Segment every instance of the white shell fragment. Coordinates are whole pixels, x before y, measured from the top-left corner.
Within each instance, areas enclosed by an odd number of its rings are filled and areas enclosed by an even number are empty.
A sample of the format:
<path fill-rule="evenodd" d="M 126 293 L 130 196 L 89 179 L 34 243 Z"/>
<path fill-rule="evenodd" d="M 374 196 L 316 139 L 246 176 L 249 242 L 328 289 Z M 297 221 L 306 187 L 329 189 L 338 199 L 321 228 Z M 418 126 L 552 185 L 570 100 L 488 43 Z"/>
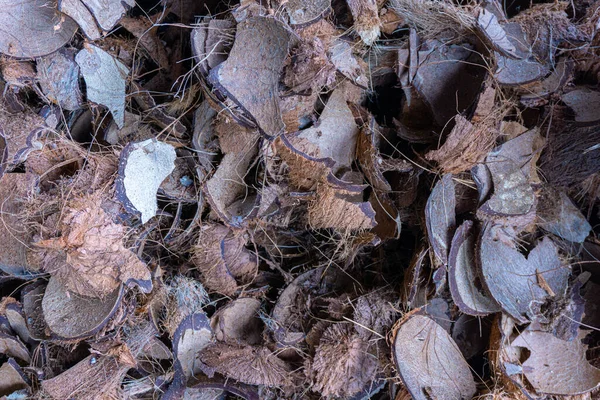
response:
<path fill-rule="evenodd" d="M 100 48 L 93 45 L 88 45 L 81 50 L 75 58 L 86 83 L 88 100 L 106 106 L 110 111 L 117 125 L 122 128 L 124 123 L 126 84 L 126 80 L 129 70 L 126 66 L 111 55 Z"/>
<path fill-rule="evenodd" d="M 158 208 L 156 197 L 157 192 L 162 182 L 175 168 L 176 153 L 174 147 L 166 143 L 151 139 L 140 142 L 131 143 L 124 148 L 120 156 L 119 178 L 117 185 L 118 194 L 128 211 L 141 214 L 141 222 L 145 223 L 155 216 Z"/>

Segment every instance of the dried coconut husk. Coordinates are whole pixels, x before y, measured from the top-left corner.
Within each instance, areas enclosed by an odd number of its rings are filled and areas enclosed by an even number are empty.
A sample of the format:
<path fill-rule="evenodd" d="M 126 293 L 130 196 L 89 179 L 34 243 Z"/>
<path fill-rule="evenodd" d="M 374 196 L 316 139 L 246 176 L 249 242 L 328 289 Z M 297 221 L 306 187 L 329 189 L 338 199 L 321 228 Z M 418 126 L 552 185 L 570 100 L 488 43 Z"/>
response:
<path fill-rule="evenodd" d="M 228 59 L 210 71 L 209 80 L 213 86 L 236 104 L 248 118 L 252 120 L 263 135 L 270 138 L 275 137 L 282 133 L 285 128 L 281 119 L 277 89 L 279 77 L 284 60 L 287 54 L 290 36 L 283 24 L 273 18 L 261 17 L 249 17 L 237 25 L 236 37 Z M 248 52 L 249 47 L 258 51 Z"/>
<path fill-rule="evenodd" d="M 567 280 L 570 274 L 570 266 L 563 266 L 558 254 L 558 249 L 549 237 L 543 238 L 529 253 L 526 257 L 518 250 L 515 237 L 511 235 L 510 230 L 498 225 L 489 225 L 484 227 L 480 237 L 477 251 L 479 264 L 483 278 L 483 282 L 490 294 L 506 313 L 520 323 L 525 323 L 531 320 L 543 320 L 541 313 L 541 308 L 544 302 L 551 296 L 564 296 L 567 286 Z"/>
<path fill-rule="evenodd" d="M 13 358 L 9 358 L 0 368 L 0 396 L 8 396 L 17 391 L 23 389 L 27 389 L 25 394 L 28 395 L 29 393 L 31 382 L 25 373 L 19 365 Z"/>
<path fill-rule="evenodd" d="M 454 120 L 455 124 L 444 143 L 439 149 L 430 151 L 425 156 L 426 160 L 436 161 L 443 172 L 456 174 L 471 169 L 478 163 L 482 162 L 487 154 L 492 149 L 499 134 L 498 125 L 510 108 L 502 106 L 498 107 L 495 102 L 496 90 L 488 81 L 479 97 L 478 104 L 470 121 L 461 115 L 455 115 Z"/>
<path fill-rule="evenodd" d="M 9 112 L 4 104 L 0 102 L 0 175 L 11 170 L 26 159 L 27 154 L 24 149 L 30 146 L 35 135 L 40 135 L 39 131 L 44 131 L 45 124 L 43 118 L 36 114 L 32 110 L 27 109 L 15 115 Z"/>
<path fill-rule="evenodd" d="M 297 277 L 281 292 L 273 309 L 269 326 L 273 331 L 275 340 L 282 346 L 296 347 L 303 342 L 310 326 L 315 322 L 310 319 L 311 299 L 318 298 L 344 289 L 345 278 L 335 269 L 321 267 L 305 272 Z"/>
<path fill-rule="evenodd" d="M 199 66 L 203 75 L 207 75 L 209 71 L 227 59 L 227 55 L 230 51 L 233 44 L 235 32 L 235 25 L 234 21 L 223 19 L 210 19 L 207 21 L 202 21 L 193 29 L 191 34 L 192 50 L 195 60 Z"/>
<path fill-rule="evenodd" d="M 223 225 L 205 225 L 201 230 L 198 241 L 194 249 L 193 262 L 201 273 L 203 284 L 209 289 L 227 296 L 232 296 L 238 289 L 238 283 L 248 283 L 253 279 L 257 271 L 257 261 L 245 247 L 246 241 L 242 232 L 234 232 Z"/>
<path fill-rule="evenodd" d="M 85 297 L 103 297 L 113 293 L 122 283 L 131 286 L 135 285 L 147 293 L 151 291 L 152 285 L 150 273 L 146 266 L 135 253 L 125 247 L 123 242 L 126 235 L 127 227 L 113 223 L 111 216 L 101 208 L 102 196 L 95 194 L 70 201 L 64 210 L 59 225 L 62 235 L 56 238 L 41 240 L 35 243 L 36 247 L 41 250 L 44 270 L 51 273 L 61 281 L 69 291 Z"/>
<path fill-rule="evenodd" d="M 262 335 L 263 325 L 258 313 L 262 305 L 259 300 L 251 298 L 239 298 L 220 308 L 211 319 L 211 326 L 214 332 L 216 339 L 220 341 L 241 344 L 258 345 L 262 340 Z"/>
<path fill-rule="evenodd" d="M 312 390 L 318 392 L 323 396 L 328 398 L 339 397 L 350 398 L 369 387 L 380 371 L 377 356 L 373 354 L 374 346 L 360 336 L 350 323 L 336 323 L 327 328 L 321 336 L 315 355 L 309 364 L 307 374 L 312 379 Z"/>
<path fill-rule="evenodd" d="M 210 377 L 212 376 L 211 371 L 219 373 L 229 378 L 251 385 L 263 385 L 269 387 L 278 387 L 283 388 L 291 385 L 294 377 L 291 366 L 290 366 L 265 347 L 255 346 L 226 344 L 222 343 L 216 343 L 205 348 L 200 354 L 200 360 L 208 366 L 205 372 Z"/>
<path fill-rule="evenodd" d="M 401 15 L 408 25 L 416 26 L 422 34 L 426 35 L 427 38 L 437 38 L 449 35 L 449 33 L 459 35 L 466 30 L 471 29 L 476 26 L 476 19 L 467 7 L 463 7 L 455 4 L 430 0 L 394 0 L 390 2 L 390 7 L 397 15 Z"/>
<path fill-rule="evenodd" d="M 31 264 L 28 255 L 30 251 L 28 244 L 31 240 L 31 235 L 24 225 L 25 214 L 23 214 L 24 204 L 29 200 L 30 192 L 33 188 L 32 179 L 24 174 L 17 174 L 11 173 L 0 176 L 0 198 L 3 199 L 0 208 L 0 242 L 2 245 L 0 248 L 0 270 L 10 275 L 17 276 L 28 277 L 38 269 L 37 265 Z"/>
<path fill-rule="evenodd" d="M 550 131 L 546 147 L 540 158 L 540 166 L 544 176 L 553 186 L 569 188 L 579 184 L 592 175 L 600 171 L 600 151 L 594 147 L 600 140 L 600 125 L 581 127 L 574 126 L 566 122 L 561 122 L 561 110 L 554 110 L 557 116 L 552 120 L 552 124 L 559 124 L 558 128 Z"/>
<path fill-rule="evenodd" d="M 255 206 L 260 199 L 248 195 L 248 187 L 244 181 L 252 162 L 256 155 L 258 150 L 259 137 L 257 131 L 244 128 L 234 122 L 223 119 L 216 119 L 214 128 L 219 140 L 221 151 L 224 155 L 216 171 L 204 186 L 204 192 L 208 201 L 220 219 L 227 225 L 238 227 L 243 224 L 246 220 L 254 217 L 257 210 Z M 236 212 L 234 205 L 240 198 L 242 205 L 241 210 Z"/>
<path fill-rule="evenodd" d="M 209 301 L 209 297 L 201 283 L 193 279 L 180 275 L 175 276 L 166 289 L 165 307 L 164 318 L 162 323 L 171 338 L 172 337 L 184 319 L 191 315 L 202 311 L 202 307 L 206 305 Z"/>
<path fill-rule="evenodd" d="M 358 231 L 372 228 L 376 226 L 375 212 L 370 202 L 362 202 L 362 193 L 366 186 L 349 183 L 338 186 L 336 182 L 328 182 L 318 186 L 317 188 L 315 201 L 309 205 L 308 214 L 308 222 L 311 228 L 315 229 L 324 228 L 332 228 L 340 232 Z"/>
<path fill-rule="evenodd" d="M 327 49 L 318 37 L 314 38 L 307 38 L 299 42 L 297 46 L 291 48 L 284 69 L 284 73 L 283 81 L 292 93 L 301 93 L 309 91 L 319 92 L 323 86 L 330 86 L 336 81 L 336 68 L 328 58 Z M 286 131 L 291 133 L 290 127 L 286 127 Z"/>
<path fill-rule="evenodd" d="M 63 340 L 77 340 L 93 336 L 108 324 L 119 308 L 123 294 L 123 287 L 119 286 L 110 293 L 106 295 L 104 299 L 85 298 L 71 292 L 55 277 L 51 277 L 42 299 L 42 307 L 44 318 L 53 337 Z"/>
<path fill-rule="evenodd" d="M 369 46 L 373 44 L 378 38 L 380 34 L 381 22 L 379 18 L 379 13 L 377 1 L 372 0 L 346 0 L 346 2 L 354 20 L 353 28 L 365 44 Z"/>
<path fill-rule="evenodd" d="M 103 400 L 121 398 L 121 382 L 130 368 L 135 367 L 130 351 L 125 344 L 111 351 L 115 355 L 96 356 L 90 355 L 66 371 L 54 378 L 42 381 L 41 385 L 43 392 L 54 399 L 84 399 Z"/>
<path fill-rule="evenodd" d="M 406 315 L 398 321 L 392 330 L 392 353 L 397 371 L 406 387 L 414 399 L 441 398 L 451 398 L 456 399 L 473 397 L 476 392 L 475 382 L 469 367 L 456 344 L 449 334 L 432 319 L 422 314 L 422 309 L 418 309 Z"/>

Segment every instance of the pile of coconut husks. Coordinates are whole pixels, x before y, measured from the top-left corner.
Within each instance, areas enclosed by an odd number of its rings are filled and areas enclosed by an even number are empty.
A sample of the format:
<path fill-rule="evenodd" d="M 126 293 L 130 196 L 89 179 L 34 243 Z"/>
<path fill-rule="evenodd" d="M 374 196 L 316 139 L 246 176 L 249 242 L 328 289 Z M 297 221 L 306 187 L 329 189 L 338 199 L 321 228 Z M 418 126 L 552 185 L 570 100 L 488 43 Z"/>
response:
<path fill-rule="evenodd" d="M 207 0 L 0 0 L 0 399 L 32 399 L 390 399 L 456 400 L 465 399 L 600 399 L 600 146 L 600 1 L 480 0 L 287 0 L 226 2 Z"/>

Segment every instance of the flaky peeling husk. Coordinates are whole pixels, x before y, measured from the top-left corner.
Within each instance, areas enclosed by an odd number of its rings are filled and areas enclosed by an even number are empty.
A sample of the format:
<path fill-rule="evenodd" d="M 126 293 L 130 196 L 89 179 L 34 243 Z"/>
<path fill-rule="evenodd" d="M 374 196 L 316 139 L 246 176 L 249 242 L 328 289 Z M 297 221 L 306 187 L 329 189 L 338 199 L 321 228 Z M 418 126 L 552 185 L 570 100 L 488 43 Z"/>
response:
<path fill-rule="evenodd" d="M 122 285 L 115 289 L 103 299 L 85 298 L 69 291 L 67 287 L 56 277 L 51 277 L 44 293 L 42 304 L 43 315 L 53 338 L 61 340 L 77 340 L 90 337 L 101 331 L 109 322 L 119 308 L 123 295 L 124 289 Z"/>
<path fill-rule="evenodd" d="M 201 273 L 203 284 L 209 289 L 227 296 L 231 296 L 236 293 L 239 284 L 250 282 L 254 278 L 258 267 L 256 259 L 245 247 L 246 241 L 242 232 L 235 232 L 224 226 L 215 224 L 203 226 L 198 241 L 194 249 L 194 255 L 192 260 Z"/>
<path fill-rule="evenodd" d="M 454 341 L 446 331 L 432 319 L 425 315 L 422 309 L 418 309 L 406 315 L 398 321 L 392 330 L 392 354 L 397 371 L 406 387 L 414 399 L 421 400 L 432 398 L 472 398 L 476 392 L 476 386 L 469 366 Z"/>
<path fill-rule="evenodd" d="M 325 228 L 332 228 L 342 232 L 366 230 L 376 226 L 375 211 L 370 202 L 362 202 L 362 193 L 366 186 L 347 183 L 341 186 L 336 185 L 337 182 L 328 182 L 320 185 L 317 188 L 315 201 L 309 205 L 308 216 L 309 225 L 314 229 Z"/>
<path fill-rule="evenodd" d="M 90 355 L 63 373 L 51 379 L 42 381 L 42 390 L 53 399 L 78 399 L 103 400 L 121 398 L 121 389 L 120 385 L 128 370 L 136 365 L 131 363 L 130 358 L 124 354 L 121 356 L 96 356 Z"/>
<path fill-rule="evenodd" d="M 206 374 L 210 376 L 216 372 L 221 374 L 229 378 L 251 385 L 263 385 L 269 387 L 285 387 L 290 386 L 293 382 L 294 377 L 291 366 L 279 358 L 266 347 L 258 346 L 239 345 L 220 343 L 216 343 L 207 347 L 201 352 L 200 357 L 201 361 L 207 366 Z"/>
<path fill-rule="evenodd" d="M 402 303 L 406 304 L 411 309 L 419 308 L 426 305 L 428 295 L 431 290 L 428 286 L 429 278 L 429 270 L 426 264 L 428 258 L 429 248 L 421 248 L 415 252 L 411 260 L 408 268 L 405 272 L 401 292 Z"/>
<path fill-rule="evenodd" d="M 37 269 L 35 265 L 31 265 L 28 258 L 29 250 L 27 245 L 31 240 L 31 236 L 24 224 L 22 212 L 30 194 L 33 189 L 33 184 L 32 179 L 24 174 L 7 173 L 3 177 L 0 172 L 0 198 L 4 200 L 0 205 L 0 215 L 1 219 L 0 228 L 0 242 L 2 245 L 0 248 L 0 270 L 8 274 L 19 277 L 30 277 Z"/>
<path fill-rule="evenodd" d="M 375 380 L 379 371 L 379 364 L 374 351 L 374 346 L 356 332 L 352 324 L 344 323 L 339 323 L 332 325 L 323 332 L 314 357 L 308 365 L 307 375 L 312 378 L 312 390 L 319 392 L 327 398 L 350 398 L 364 390 Z"/>
<path fill-rule="evenodd" d="M 123 244 L 127 231 L 127 227 L 113 222 L 112 218 L 102 207 L 103 195 L 93 194 L 85 197 L 74 199 L 66 204 L 59 224 L 62 235 L 56 238 L 41 240 L 34 243 L 40 254 L 43 268 L 61 281 L 69 291 L 81 296 L 102 298 L 113 293 L 122 284 L 129 286 L 138 286 L 144 293 L 149 293 L 152 288 L 150 272 L 144 263 L 129 249 Z"/>

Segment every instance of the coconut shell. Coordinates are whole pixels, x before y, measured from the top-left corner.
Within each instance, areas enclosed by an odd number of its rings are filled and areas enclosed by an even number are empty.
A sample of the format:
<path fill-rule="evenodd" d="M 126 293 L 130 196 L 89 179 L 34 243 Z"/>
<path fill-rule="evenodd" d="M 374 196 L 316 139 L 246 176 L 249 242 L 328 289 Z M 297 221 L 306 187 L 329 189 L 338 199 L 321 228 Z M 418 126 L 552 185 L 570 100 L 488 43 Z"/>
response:
<path fill-rule="evenodd" d="M 547 332 L 526 330 L 511 343 L 512 346 L 527 348 L 530 352 L 529 356 L 522 364 L 522 372 L 536 391 L 543 394 L 572 396 L 589 392 L 600 387 L 600 369 L 593 367 L 586 359 L 587 346 L 580 340 L 587 334 L 582 331 L 579 337 L 571 341 L 564 341 Z"/>
<path fill-rule="evenodd" d="M 448 261 L 448 254 L 453 233 L 456 226 L 456 198 L 454 182 L 451 174 L 446 174 L 435 185 L 427 202 L 425 210 L 425 216 L 428 236 L 435 255 L 438 261 L 443 265 L 447 265 Z"/>
<path fill-rule="evenodd" d="M 89 39 L 93 41 L 101 38 L 102 34 L 99 29 L 92 13 L 88 8 L 85 3 L 80 0 L 61 0 L 58 5 L 60 11 L 72 18 L 79 26 L 82 31 Z M 98 3 L 95 0 L 94 3 Z"/>
<path fill-rule="evenodd" d="M 542 191 L 539 202 L 538 211 L 539 226 L 543 229 L 560 237 L 571 242 L 578 243 L 583 243 L 592 229 L 590 224 L 565 193 L 546 185 Z"/>
<path fill-rule="evenodd" d="M 82 103 L 82 94 L 79 87 L 79 67 L 75 61 L 75 52 L 70 49 L 62 49 L 56 52 L 37 60 L 36 64 L 37 76 L 38 81 L 43 93 L 54 103 L 67 110 L 76 110 L 80 108 Z M 70 0 L 80 4 L 79 0 Z M 62 0 L 63 5 L 66 0 Z"/>
<path fill-rule="evenodd" d="M 600 117 L 597 110 L 600 108 L 600 92 L 583 87 L 577 87 L 576 89 L 562 95 L 561 100 L 575 113 L 575 122 L 583 124 L 587 124 L 600 122 Z"/>
<path fill-rule="evenodd" d="M 130 70 L 120 61 L 109 53 L 94 45 L 89 44 L 76 55 L 75 60 L 79 66 L 81 74 L 86 82 L 86 93 L 88 100 L 106 106 L 113 116 L 114 120 L 121 129 L 124 124 L 126 80 Z"/>
<path fill-rule="evenodd" d="M 0 396 L 8 396 L 15 391 L 23 389 L 29 389 L 31 384 L 29 379 L 21 368 L 13 358 L 11 358 L 0 367 Z"/>
<path fill-rule="evenodd" d="M 567 281 L 571 271 L 570 266 L 561 265 L 557 248 L 550 238 L 545 237 L 532 249 L 526 258 L 518 249 L 515 240 L 499 225 L 494 226 L 490 224 L 484 228 L 479 241 L 478 250 L 478 256 L 484 284 L 490 294 L 503 310 L 521 324 L 540 317 L 540 307 L 549 296 L 563 296 L 567 287 Z"/>
<path fill-rule="evenodd" d="M 15 336 L 8 334 L 0 332 L 0 354 L 10 357 L 17 358 L 26 362 L 30 362 L 30 356 L 29 351 L 25 345 Z"/>
<path fill-rule="evenodd" d="M 204 313 L 198 312 L 187 316 L 179 326 L 173 337 L 173 353 L 176 359 L 177 369 L 181 371 L 186 380 L 204 370 L 201 364 L 200 356 L 206 347 L 213 343 L 213 332 L 210 325 L 210 322 Z"/>
<path fill-rule="evenodd" d="M 77 25 L 72 19 L 56 10 L 56 0 L 49 3 L 45 0 L 28 0 L 16 2 L 8 0 L 1 0 L 0 7 L 3 11 L 0 20 L 4 33 L 0 39 L 0 52 L 12 57 L 21 58 L 33 58 L 46 55 L 57 50 L 70 41 L 77 29 Z"/>
<path fill-rule="evenodd" d="M 404 384 L 414 399 L 419 400 L 424 400 L 432 398 L 457 399 L 470 399 L 476 394 L 476 386 L 470 368 L 453 339 L 446 331 L 432 319 L 417 312 L 412 312 L 399 321 L 394 328 L 392 341 L 393 345 L 392 353 L 396 368 Z"/>
<path fill-rule="evenodd" d="M 473 227 L 472 221 L 465 221 L 456 231 L 452 242 L 449 259 L 448 278 L 450 290 L 455 303 L 463 313 L 475 316 L 482 316 L 501 311 L 500 307 L 484 290 L 479 280 L 475 255 L 475 242 L 476 238 Z M 479 288 L 477 285 L 479 281 Z"/>
<path fill-rule="evenodd" d="M 122 286 L 117 288 L 103 299 L 85 298 L 71 292 L 55 277 L 51 277 L 46 288 L 42 302 L 42 307 L 44 318 L 54 337 L 64 340 L 74 340 L 90 337 L 99 332 L 110 320 L 119 308 L 124 290 Z"/>
<path fill-rule="evenodd" d="M 252 345 L 259 344 L 262 340 L 262 333 L 263 325 L 258 315 L 261 305 L 259 300 L 251 298 L 240 298 L 221 308 L 217 312 L 211 319 L 211 326 L 215 334 L 216 339 L 220 341 L 239 343 L 243 343 Z"/>
<path fill-rule="evenodd" d="M 246 240 L 240 232 L 235 233 L 221 225 L 207 225 L 201 230 L 197 244 L 194 249 L 193 261 L 202 275 L 202 282 L 209 289 L 228 296 L 234 295 L 238 288 L 238 282 L 249 282 L 254 278 L 258 267 L 255 256 L 245 248 Z"/>
<path fill-rule="evenodd" d="M 29 343 L 31 340 L 31 338 L 28 327 L 27 328 L 26 318 L 20 303 L 15 302 L 7 305 L 5 311 L 6 317 L 10 324 L 11 328 L 19 337 L 24 343 Z"/>
<path fill-rule="evenodd" d="M 247 117 L 254 121 L 262 134 L 271 138 L 275 137 L 283 133 L 285 127 L 282 120 L 279 105 L 279 97 L 277 92 L 279 77 L 287 53 L 290 36 L 283 24 L 273 18 L 261 17 L 250 17 L 238 24 L 234 43 L 229 56 L 227 60 L 211 70 L 208 78 L 212 85 L 225 95 L 243 110 Z M 257 50 L 249 52 L 249 48 Z"/>

